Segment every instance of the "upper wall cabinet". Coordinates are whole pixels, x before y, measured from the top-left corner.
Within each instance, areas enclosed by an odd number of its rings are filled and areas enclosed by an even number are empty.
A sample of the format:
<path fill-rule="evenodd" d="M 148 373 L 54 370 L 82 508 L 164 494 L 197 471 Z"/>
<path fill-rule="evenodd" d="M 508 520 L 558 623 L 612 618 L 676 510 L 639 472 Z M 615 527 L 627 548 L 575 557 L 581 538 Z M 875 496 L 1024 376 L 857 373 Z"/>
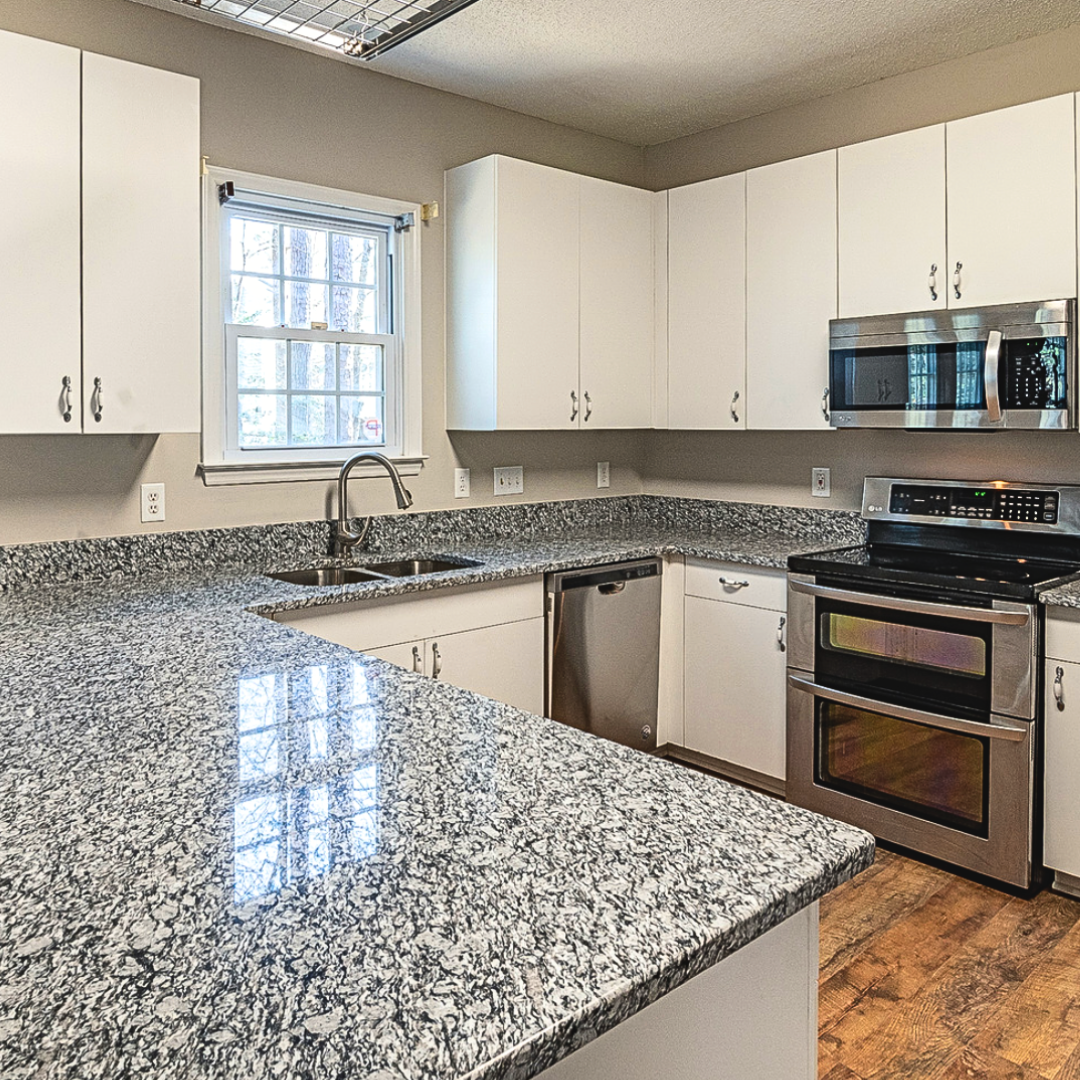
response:
<path fill-rule="evenodd" d="M 741 173 L 670 190 L 668 194 L 668 428 L 737 430 L 746 426 L 746 363 L 745 340 L 746 296 L 746 173 Z"/>
<path fill-rule="evenodd" d="M 80 52 L 76 49 L 0 31 L 0 322 L 4 326 L 0 365 L 4 384 L 0 399 L 0 433 L 76 433 L 81 430 L 80 307 Z"/>
<path fill-rule="evenodd" d="M 946 269 L 945 125 L 938 125 L 841 148 L 838 152 L 839 317 L 846 318 L 946 307 L 948 276 Z"/>
<path fill-rule="evenodd" d="M 0 398 L 0 433 L 131 433 L 199 430 L 199 101 L 197 80 L 102 57 L 31 38 L 0 32 L 0 249 L 0 315 L 6 332 L 2 364 L 5 392 Z"/>
<path fill-rule="evenodd" d="M 447 234 L 447 428 L 454 430 L 575 429 L 651 426 L 652 410 L 653 289 L 653 193 L 594 180 L 568 172 L 496 155 L 446 172 Z"/>
<path fill-rule="evenodd" d="M 949 306 L 964 307 L 1076 296 L 1077 286 L 1076 242 L 1075 98 L 1069 94 L 959 120 L 946 124 Z"/>
<path fill-rule="evenodd" d="M 747 316 L 746 320 L 747 394 L 747 427 L 757 429 L 828 429 L 827 395 L 828 375 L 828 324 L 837 311 L 837 230 L 836 151 L 828 151 L 751 170 L 747 174 Z"/>

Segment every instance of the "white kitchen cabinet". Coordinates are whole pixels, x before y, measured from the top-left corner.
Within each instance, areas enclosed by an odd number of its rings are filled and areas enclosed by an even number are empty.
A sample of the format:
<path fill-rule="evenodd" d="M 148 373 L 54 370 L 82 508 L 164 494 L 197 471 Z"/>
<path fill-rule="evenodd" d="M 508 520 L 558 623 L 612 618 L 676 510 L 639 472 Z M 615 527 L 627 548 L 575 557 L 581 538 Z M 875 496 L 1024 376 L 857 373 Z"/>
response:
<path fill-rule="evenodd" d="M 1075 96 L 1067 94 L 954 121 L 946 125 L 947 162 L 948 286 L 950 307 L 965 307 L 1076 296 L 1077 287 L 1076 212 L 1077 192 L 1075 158 L 1076 135 Z M 959 298 L 952 280 L 959 263 Z"/>
<path fill-rule="evenodd" d="M 828 380 L 828 322 L 837 312 L 837 232 L 836 151 L 832 150 L 755 169 L 747 173 L 747 309 L 746 332 L 747 398 L 746 425 L 752 429 L 829 429 L 826 400 Z"/>
<path fill-rule="evenodd" d="M 94 433 L 197 432 L 200 428 L 199 362 L 200 320 L 199 87 L 197 79 L 88 53 L 83 55 L 83 311 L 84 429 Z"/>
<path fill-rule="evenodd" d="M 1045 665 L 1045 771 L 1044 784 L 1045 804 L 1043 861 L 1046 866 L 1075 880 L 1070 891 L 1076 892 L 1080 885 L 1080 798 L 1077 791 L 1077 777 L 1080 773 L 1080 663 L 1051 658 Z"/>
<path fill-rule="evenodd" d="M 838 243 L 839 317 L 843 318 L 944 308 L 947 303 L 950 278 L 946 268 L 946 128 L 940 124 L 840 148 L 838 152 Z"/>
<path fill-rule="evenodd" d="M 3 390 L 0 394 L 0 433 L 77 433 L 81 430 L 80 311 L 80 52 L 76 49 L 0 30 L 0 208 L 0 324 L 3 328 L 2 364 Z"/>
<path fill-rule="evenodd" d="M 544 685 L 544 630 L 542 578 L 536 577 L 494 585 L 474 585 L 311 609 L 278 613 L 274 620 L 324 639 L 385 660 L 391 663 L 539 714 L 543 713 Z"/>
<path fill-rule="evenodd" d="M 652 419 L 653 289 L 653 193 L 597 181 L 561 170 L 496 155 L 447 171 L 447 427 L 452 430 L 568 430 L 615 427 L 649 427 Z"/>
<path fill-rule="evenodd" d="M 674 429 L 737 429 L 746 427 L 746 176 L 745 172 L 674 189 L 668 192 L 668 315 L 667 382 L 668 427 Z"/>
<path fill-rule="evenodd" d="M 740 592 L 760 589 L 763 596 L 776 596 L 784 578 L 783 572 L 757 571 L 688 559 L 684 611 L 684 747 L 714 759 L 719 766 L 732 765 L 740 778 L 754 780 L 753 774 L 783 783 L 786 770 L 786 639 L 785 610 L 752 606 Z M 694 593 L 705 578 L 735 583 L 749 581 L 747 586 L 717 584 L 731 599 L 710 599 Z"/>
<path fill-rule="evenodd" d="M 653 219 L 655 198 L 652 192 L 582 175 L 580 179 L 580 386 L 582 428 L 649 428 L 652 424 L 652 406 L 654 314 Z"/>

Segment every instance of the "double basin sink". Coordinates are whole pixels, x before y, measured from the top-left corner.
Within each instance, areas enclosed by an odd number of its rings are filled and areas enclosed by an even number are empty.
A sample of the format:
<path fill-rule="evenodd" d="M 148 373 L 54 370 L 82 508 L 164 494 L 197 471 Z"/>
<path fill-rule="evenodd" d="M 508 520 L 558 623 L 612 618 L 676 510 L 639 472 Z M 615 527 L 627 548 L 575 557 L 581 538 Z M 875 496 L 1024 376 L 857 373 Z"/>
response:
<path fill-rule="evenodd" d="M 407 559 L 372 564 L 361 567 L 308 568 L 278 572 L 266 575 L 274 579 L 293 584 L 313 587 L 341 585 L 439 573 L 447 571 L 472 567 L 479 565 L 476 561 L 464 559 Z"/>

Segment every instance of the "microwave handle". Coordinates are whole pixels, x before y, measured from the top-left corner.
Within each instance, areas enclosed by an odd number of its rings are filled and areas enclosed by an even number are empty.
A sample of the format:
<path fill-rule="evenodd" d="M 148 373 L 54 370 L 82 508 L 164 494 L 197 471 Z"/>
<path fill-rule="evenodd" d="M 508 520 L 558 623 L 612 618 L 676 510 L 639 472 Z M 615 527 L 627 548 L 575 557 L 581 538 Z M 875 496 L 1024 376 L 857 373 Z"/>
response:
<path fill-rule="evenodd" d="M 789 590 L 827 599 L 883 609 L 980 622 L 1011 625 L 1026 625 L 1030 620 L 1031 614 L 1028 605 L 1012 604 L 993 609 L 979 608 L 943 603 L 939 603 L 846 590 L 835 587 L 789 579 Z"/>
<path fill-rule="evenodd" d="M 988 419 L 993 422 L 1000 421 L 1002 416 L 998 379 L 999 375 L 1002 334 L 1001 330 L 991 330 L 987 339 L 984 361 L 984 382 Z"/>

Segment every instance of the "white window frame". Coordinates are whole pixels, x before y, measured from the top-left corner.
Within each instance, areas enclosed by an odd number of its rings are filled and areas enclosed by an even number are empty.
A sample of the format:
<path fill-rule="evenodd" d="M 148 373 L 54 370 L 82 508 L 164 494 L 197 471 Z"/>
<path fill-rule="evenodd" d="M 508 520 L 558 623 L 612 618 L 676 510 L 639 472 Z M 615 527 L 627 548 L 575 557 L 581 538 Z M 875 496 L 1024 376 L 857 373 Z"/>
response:
<path fill-rule="evenodd" d="M 425 459 L 422 450 L 422 390 L 420 282 L 420 205 L 210 166 L 203 175 L 203 254 L 202 459 L 199 469 L 205 484 L 212 485 L 334 479 L 346 458 L 365 449 L 362 445 L 346 448 L 239 450 L 236 439 L 235 386 L 226 365 L 226 321 L 231 286 L 222 268 L 224 217 L 218 193 L 220 186 L 231 181 L 238 192 L 255 193 L 271 208 L 276 197 L 294 208 L 297 202 L 312 204 L 313 214 L 327 206 L 389 219 L 412 213 L 412 227 L 395 233 L 396 249 L 391 287 L 396 302 L 394 336 L 398 352 L 396 365 L 388 351 L 385 375 L 387 395 L 386 448 L 374 447 L 392 459 L 403 475 L 418 475 Z M 322 331 L 297 329 L 288 335 L 296 340 L 327 339 Z M 379 466 L 359 466 L 352 475 L 386 475 Z"/>

